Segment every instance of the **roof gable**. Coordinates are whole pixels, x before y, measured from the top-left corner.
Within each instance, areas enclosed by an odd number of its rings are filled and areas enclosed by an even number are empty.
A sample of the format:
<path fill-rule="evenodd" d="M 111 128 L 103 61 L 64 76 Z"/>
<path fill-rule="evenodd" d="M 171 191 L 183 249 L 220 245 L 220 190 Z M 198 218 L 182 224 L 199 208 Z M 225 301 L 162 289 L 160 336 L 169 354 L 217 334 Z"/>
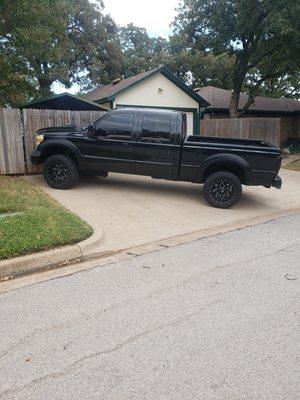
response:
<path fill-rule="evenodd" d="M 114 96 L 157 73 L 161 73 L 162 74 L 201 105 L 201 106 L 206 107 L 210 104 L 205 100 L 197 93 L 190 88 L 182 81 L 178 78 L 170 71 L 165 67 L 160 67 L 136 75 L 131 77 L 120 80 L 117 84 L 111 84 L 96 88 L 84 96 L 84 98 L 90 101 L 105 102 L 114 100 Z"/>

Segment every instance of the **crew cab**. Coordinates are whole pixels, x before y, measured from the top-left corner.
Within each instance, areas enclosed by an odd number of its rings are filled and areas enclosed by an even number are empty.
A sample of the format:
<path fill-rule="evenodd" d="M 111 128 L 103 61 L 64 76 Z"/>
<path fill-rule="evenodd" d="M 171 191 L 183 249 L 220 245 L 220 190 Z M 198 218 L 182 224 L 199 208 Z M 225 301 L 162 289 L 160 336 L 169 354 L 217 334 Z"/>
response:
<path fill-rule="evenodd" d="M 261 185 L 268 188 L 272 187 L 281 188 L 281 180 L 278 174 L 281 163 L 281 151 L 275 146 L 265 141 L 229 138 L 194 136 L 186 136 L 186 115 L 180 112 L 156 109 L 123 108 L 110 111 L 91 125 L 81 128 L 74 126 L 41 129 L 37 132 L 39 144 L 31 156 L 33 164 L 42 164 L 44 177 L 49 186 L 58 189 L 67 189 L 76 184 L 80 173 L 84 173 L 107 176 L 109 172 L 115 172 L 150 176 L 154 178 L 197 183 L 204 183 L 204 195 L 210 205 L 221 208 L 229 208 L 241 198 L 242 185 Z"/>

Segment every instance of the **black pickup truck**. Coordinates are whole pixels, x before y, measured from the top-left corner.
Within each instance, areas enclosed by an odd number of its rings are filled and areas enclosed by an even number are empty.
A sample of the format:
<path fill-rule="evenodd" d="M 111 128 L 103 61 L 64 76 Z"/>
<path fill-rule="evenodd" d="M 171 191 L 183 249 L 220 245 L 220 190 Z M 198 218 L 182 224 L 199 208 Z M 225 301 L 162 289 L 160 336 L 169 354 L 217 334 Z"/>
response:
<path fill-rule="evenodd" d="M 81 129 L 75 126 L 42 129 L 37 132 L 39 145 L 30 158 L 34 164 L 43 164 L 44 178 L 51 187 L 58 189 L 68 189 L 76 183 L 80 173 L 85 173 L 106 176 L 110 171 L 131 174 L 140 174 L 163 179 L 204 183 L 204 192 L 206 200 L 214 207 L 229 208 L 240 199 L 243 185 L 258 185 L 281 188 L 281 180 L 278 174 L 282 159 L 280 150 L 272 144 L 261 141 L 211 137 L 186 136 L 186 115 L 182 112 L 153 109 L 136 109 L 126 108 L 110 111 L 90 126 Z"/>

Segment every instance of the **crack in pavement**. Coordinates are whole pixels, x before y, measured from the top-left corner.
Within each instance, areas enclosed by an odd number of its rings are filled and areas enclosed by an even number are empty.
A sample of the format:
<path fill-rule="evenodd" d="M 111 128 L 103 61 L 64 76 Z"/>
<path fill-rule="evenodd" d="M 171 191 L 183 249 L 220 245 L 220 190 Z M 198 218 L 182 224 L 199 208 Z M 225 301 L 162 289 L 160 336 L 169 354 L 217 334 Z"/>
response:
<path fill-rule="evenodd" d="M 90 360 L 98 357 L 104 355 L 113 353 L 121 349 L 125 346 L 129 344 L 133 343 L 138 340 L 145 336 L 150 335 L 160 330 L 179 325 L 202 313 L 204 309 L 219 303 L 225 304 L 224 303 L 228 297 L 224 297 L 224 298 L 216 300 L 206 305 L 206 307 L 203 307 L 199 310 L 192 313 L 176 319 L 167 323 L 160 325 L 137 334 L 121 342 L 110 348 L 96 352 L 91 353 L 84 356 L 80 358 L 72 363 L 68 365 L 60 371 L 47 374 L 33 380 L 22 386 L 19 386 L 5 390 L 4 392 L 0 393 L 0 399 L 5 398 L 9 394 L 15 393 L 34 385 L 37 385 L 51 378 L 56 379 L 73 372 L 83 363 Z"/>
<path fill-rule="evenodd" d="M 5 357 L 7 354 L 34 337 L 41 334 L 74 326 L 74 327 L 82 322 L 88 321 L 94 318 L 96 315 L 113 310 L 121 306 L 128 305 L 131 303 L 139 303 L 149 298 L 154 298 L 165 292 L 182 287 L 191 282 L 192 281 L 196 281 L 200 279 L 205 275 L 219 269 L 223 269 L 231 267 L 231 266 L 240 265 L 240 260 L 235 262 L 213 267 L 199 274 L 195 274 L 191 275 L 186 279 L 179 283 L 153 292 L 145 296 L 137 298 L 131 298 L 125 301 L 116 303 L 108 307 L 97 310 L 92 313 L 84 314 L 80 317 L 63 323 L 37 330 L 15 342 L 7 350 L 0 352 L 0 359 Z M 300 243 L 295 243 L 279 249 L 275 251 L 258 256 L 248 258 L 242 262 L 245 263 L 258 260 L 275 254 L 284 252 L 295 246 L 299 246 Z"/>

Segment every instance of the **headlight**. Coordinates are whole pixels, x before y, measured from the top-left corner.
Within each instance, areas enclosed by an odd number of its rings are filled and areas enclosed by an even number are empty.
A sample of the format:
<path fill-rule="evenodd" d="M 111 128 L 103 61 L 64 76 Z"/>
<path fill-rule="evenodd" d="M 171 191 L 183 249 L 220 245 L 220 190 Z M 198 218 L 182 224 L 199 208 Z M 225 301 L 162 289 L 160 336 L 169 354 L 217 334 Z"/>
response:
<path fill-rule="evenodd" d="M 43 134 L 39 134 L 38 136 L 37 134 L 37 140 L 36 138 L 37 144 L 38 146 L 44 139 L 44 135 Z"/>

